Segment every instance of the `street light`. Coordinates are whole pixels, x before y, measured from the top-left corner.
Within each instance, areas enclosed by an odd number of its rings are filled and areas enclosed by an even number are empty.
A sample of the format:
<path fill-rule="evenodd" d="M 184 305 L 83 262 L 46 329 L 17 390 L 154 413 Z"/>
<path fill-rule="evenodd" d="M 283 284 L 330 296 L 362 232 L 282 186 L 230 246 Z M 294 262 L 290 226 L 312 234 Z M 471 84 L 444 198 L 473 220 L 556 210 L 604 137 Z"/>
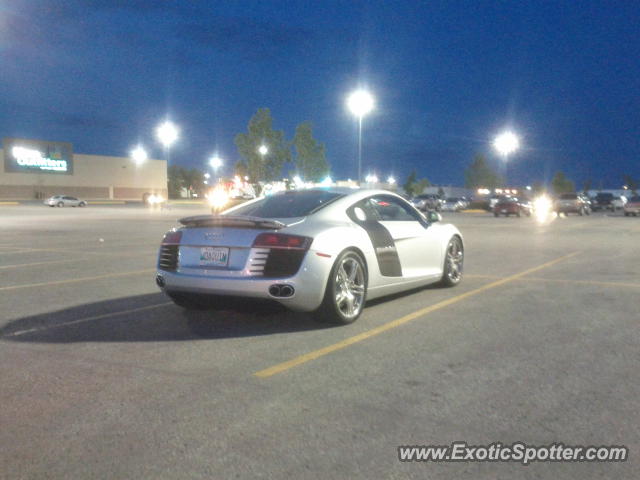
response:
<path fill-rule="evenodd" d="M 157 127 L 156 132 L 157 138 L 164 147 L 167 159 L 167 164 L 170 160 L 170 148 L 173 143 L 178 139 L 179 135 L 179 130 L 173 123 L 169 121 L 165 121 Z"/>
<path fill-rule="evenodd" d="M 264 157 L 268 152 L 268 148 L 266 145 L 262 144 L 258 149 L 258 153 L 264 158 Z"/>
<path fill-rule="evenodd" d="M 365 90 L 359 89 L 350 94 L 347 100 L 347 105 L 352 114 L 358 118 L 358 181 L 361 182 L 362 178 L 361 172 L 362 168 L 362 121 L 363 117 L 372 111 L 375 103 L 372 95 Z"/>
<path fill-rule="evenodd" d="M 394 185 L 396 181 L 394 177 L 393 176 L 389 176 L 387 180 L 387 184 L 388 182 L 389 184 Z"/>
<path fill-rule="evenodd" d="M 145 150 L 142 146 L 138 145 L 135 149 L 131 151 L 131 157 L 137 165 L 139 165 L 145 162 L 148 158 L 147 152 Z"/>
<path fill-rule="evenodd" d="M 507 183 L 507 166 L 508 156 L 519 148 L 520 144 L 519 139 L 513 132 L 509 131 L 505 131 L 497 136 L 494 140 L 493 145 L 496 150 L 499 154 L 503 156 L 504 162 L 504 168 L 505 186 Z"/>
<path fill-rule="evenodd" d="M 209 161 L 210 166 L 212 167 L 214 171 L 214 175 L 217 175 L 217 172 L 219 168 L 224 164 L 223 160 L 216 155 L 212 157 Z"/>
<path fill-rule="evenodd" d="M 217 156 L 215 156 L 211 158 L 209 162 L 210 165 L 214 170 L 215 171 L 223 165 L 223 160 Z"/>

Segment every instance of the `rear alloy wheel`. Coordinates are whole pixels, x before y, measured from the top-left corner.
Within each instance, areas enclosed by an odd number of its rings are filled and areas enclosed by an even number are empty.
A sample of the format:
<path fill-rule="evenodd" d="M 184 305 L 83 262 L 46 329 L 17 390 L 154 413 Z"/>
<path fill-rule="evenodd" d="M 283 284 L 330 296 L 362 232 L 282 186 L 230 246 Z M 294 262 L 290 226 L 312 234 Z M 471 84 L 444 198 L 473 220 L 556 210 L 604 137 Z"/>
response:
<path fill-rule="evenodd" d="M 440 283 L 444 286 L 451 287 L 459 284 L 462 279 L 463 274 L 464 250 L 460 237 L 454 236 L 450 241 L 447 247 L 445 258 L 442 278 Z"/>
<path fill-rule="evenodd" d="M 351 324 L 361 315 L 366 299 L 367 272 L 363 259 L 354 251 L 348 250 L 340 255 L 332 268 L 326 288 L 323 302 L 315 313 L 316 318 L 323 322 L 338 324 Z"/>

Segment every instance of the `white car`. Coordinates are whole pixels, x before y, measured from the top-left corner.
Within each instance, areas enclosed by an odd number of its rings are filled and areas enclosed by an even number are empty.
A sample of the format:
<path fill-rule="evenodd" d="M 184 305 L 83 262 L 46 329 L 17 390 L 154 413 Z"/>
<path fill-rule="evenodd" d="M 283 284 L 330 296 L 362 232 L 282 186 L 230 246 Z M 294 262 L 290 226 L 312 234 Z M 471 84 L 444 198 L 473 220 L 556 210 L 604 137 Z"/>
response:
<path fill-rule="evenodd" d="M 612 203 L 614 210 L 624 209 L 624 206 L 627 204 L 628 200 L 626 196 L 614 196 Z"/>
<path fill-rule="evenodd" d="M 186 308 L 200 308 L 224 302 L 228 296 L 273 300 L 293 310 L 315 313 L 319 319 L 334 323 L 351 323 L 359 317 L 367 300 L 438 282 L 445 286 L 455 286 L 462 280 L 464 252 L 463 237 L 455 226 L 442 223 L 440 215 L 433 211 L 425 216 L 400 196 L 387 191 L 332 188 L 281 192 L 236 206 L 219 215 L 203 215 L 180 219 L 182 226 L 169 231 L 164 237 L 159 253 L 156 283 L 176 304 Z"/>
<path fill-rule="evenodd" d="M 66 206 L 75 207 L 85 207 L 87 204 L 87 202 L 72 196 L 62 195 L 56 195 L 51 197 L 44 201 L 44 204 L 53 207 L 68 207 Z"/>
<path fill-rule="evenodd" d="M 455 197 L 448 197 L 445 201 L 442 207 L 442 211 L 448 211 L 457 212 L 465 208 L 466 208 L 466 203 L 461 198 Z"/>

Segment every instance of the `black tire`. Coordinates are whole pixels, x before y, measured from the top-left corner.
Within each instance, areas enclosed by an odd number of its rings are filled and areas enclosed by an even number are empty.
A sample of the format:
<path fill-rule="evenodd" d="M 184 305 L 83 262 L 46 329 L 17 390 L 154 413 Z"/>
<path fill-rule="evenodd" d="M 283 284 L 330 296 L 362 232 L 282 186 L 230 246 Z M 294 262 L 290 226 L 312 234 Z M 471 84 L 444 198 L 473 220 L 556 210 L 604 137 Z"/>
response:
<path fill-rule="evenodd" d="M 345 325 L 355 322 L 362 313 L 366 300 L 368 276 L 365 262 L 359 254 L 352 250 L 345 250 L 337 259 L 332 268 L 328 279 L 322 304 L 314 313 L 315 318 L 319 321 L 332 324 Z M 346 300 L 351 297 L 351 304 Z M 342 299 L 337 298 L 342 293 Z"/>
<path fill-rule="evenodd" d="M 463 274 L 464 256 L 464 247 L 461 239 L 459 236 L 455 236 L 450 239 L 446 249 L 442 277 L 440 281 L 440 285 L 446 287 L 452 287 L 457 285 L 461 282 Z"/>
<path fill-rule="evenodd" d="M 85 207 L 87 205 L 86 202 L 82 201 L 84 202 L 80 202 L 78 206 L 81 207 Z"/>
<path fill-rule="evenodd" d="M 63 202 L 59 202 L 55 205 L 58 207 L 63 207 L 64 205 L 64 203 Z"/>

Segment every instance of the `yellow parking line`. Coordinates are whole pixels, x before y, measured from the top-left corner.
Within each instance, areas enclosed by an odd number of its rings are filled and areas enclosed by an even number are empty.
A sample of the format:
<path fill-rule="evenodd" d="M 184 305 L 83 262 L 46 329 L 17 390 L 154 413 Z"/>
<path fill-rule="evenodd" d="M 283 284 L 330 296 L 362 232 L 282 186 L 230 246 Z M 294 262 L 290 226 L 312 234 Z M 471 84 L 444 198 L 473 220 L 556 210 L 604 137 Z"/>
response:
<path fill-rule="evenodd" d="M 0 205 L 5 206 L 12 206 L 19 205 L 19 202 L 11 201 L 0 201 Z"/>
<path fill-rule="evenodd" d="M 487 284 L 475 289 L 416 311 L 392 321 L 354 336 L 345 339 L 339 342 L 299 356 L 292 359 L 272 366 L 252 374 L 261 378 L 267 378 L 326 355 L 382 333 L 438 310 L 479 294 L 487 290 L 509 283 L 531 273 L 544 269 L 575 256 L 579 252 L 574 252 L 538 266 Z"/>
<path fill-rule="evenodd" d="M 173 302 L 165 302 L 163 303 L 116 312 L 87 317 L 67 322 L 28 329 L 12 332 L 2 336 L 4 337 L 11 337 L 56 328 L 92 321 L 99 320 L 124 314 L 136 313 L 173 304 Z"/>
<path fill-rule="evenodd" d="M 622 287 L 640 288 L 640 284 L 636 283 L 620 282 L 594 281 L 584 280 L 558 279 L 552 279 L 536 277 L 531 277 L 524 279 L 520 279 L 525 281 L 542 282 L 562 283 L 573 284 L 590 285 L 599 286 Z"/>
<path fill-rule="evenodd" d="M 554 279 L 539 277 L 527 277 L 518 279 L 518 281 L 531 282 L 543 282 L 574 284 L 589 285 L 602 286 L 619 287 L 640 288 L 640 283 L 620 282 L 596 281 L 565 279 Z M 495 279 L 500 277 L 491 275 L 471 274 L 467 274 L 466 278 L 476 278 Z"/>
<path fill-rule="evenodd" d="M 15 289 L 31 288 L 57 285 L 82 282 L 107 278 L 111 278 L 135 275 L 157 271 L 154 269 L 146 269 L 142 270 L 128 272 L 107 274 L 88 277 L 77 278 L 73 279 L 29 284 L 16 285 L 3 287 L 0 287 L 0 291 L 17 290 Z"/>

